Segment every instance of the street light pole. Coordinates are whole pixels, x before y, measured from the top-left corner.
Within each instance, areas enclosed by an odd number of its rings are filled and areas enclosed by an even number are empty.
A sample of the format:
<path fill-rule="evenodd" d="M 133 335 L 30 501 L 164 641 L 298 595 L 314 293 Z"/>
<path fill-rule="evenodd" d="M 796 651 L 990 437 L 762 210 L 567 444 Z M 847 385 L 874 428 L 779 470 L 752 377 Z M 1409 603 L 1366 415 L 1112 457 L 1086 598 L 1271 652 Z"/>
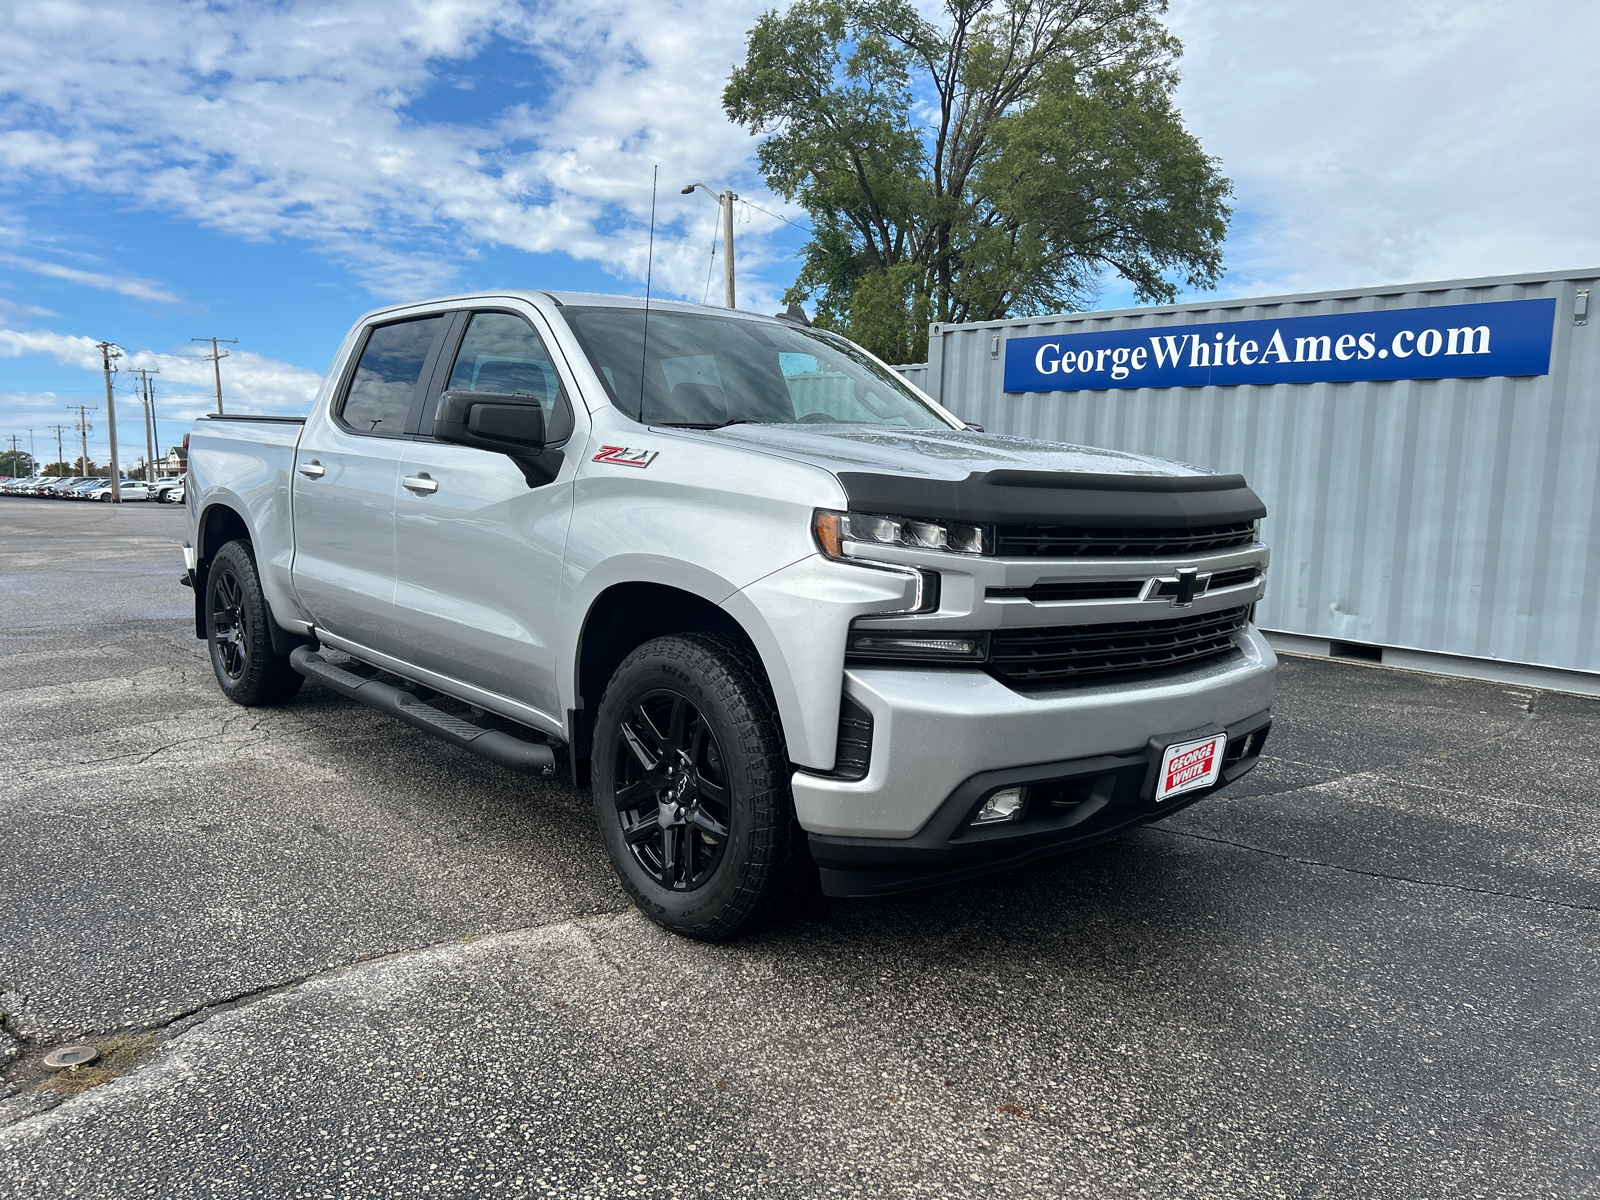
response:
<path fill-rule="evenodd" d="M 703 183 L 696 182 L 681 188 L 681 194 L 690 195 L 698 188 L 718 201 L 723 221 L 725 294 L 725 306 L 730 309 L 736 308 L 735 268 L 733 242 L 733 204 L 739 197 L 729 188 L 720 193 L 714 192 Z"/>

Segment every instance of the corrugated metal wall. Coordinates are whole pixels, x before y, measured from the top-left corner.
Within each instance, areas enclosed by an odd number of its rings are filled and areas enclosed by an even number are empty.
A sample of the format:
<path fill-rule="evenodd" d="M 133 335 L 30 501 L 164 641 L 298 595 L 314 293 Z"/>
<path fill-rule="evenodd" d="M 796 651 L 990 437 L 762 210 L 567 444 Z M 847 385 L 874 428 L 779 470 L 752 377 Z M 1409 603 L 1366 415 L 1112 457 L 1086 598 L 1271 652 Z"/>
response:
<path fill-rule="evenodd" d="M 895 367 L 895 370 L 916 386 L 926 390 L 928 371 L 928 363 L 910 364 Z"/>
<path fill-rule="evenodd" d="M 1264 532 L 1274 551 L 1267 596 L 1257 615 L 1262 627 L 1298 635 L 1600 673 L 1600 322 L 1574 326 L 1574 293 L 1600 276 L 1592 270 L 933 328 L 929 362 L 901 371 L 963 418 L 997 432 L 1131 450 L 1245 475 L 1270 508 Z M 1547 297 L 1558 299 L 1549 375 L 1534 377 L 1229 386 L 1003 394 L 1004 339 L 1028 336 Z"/>

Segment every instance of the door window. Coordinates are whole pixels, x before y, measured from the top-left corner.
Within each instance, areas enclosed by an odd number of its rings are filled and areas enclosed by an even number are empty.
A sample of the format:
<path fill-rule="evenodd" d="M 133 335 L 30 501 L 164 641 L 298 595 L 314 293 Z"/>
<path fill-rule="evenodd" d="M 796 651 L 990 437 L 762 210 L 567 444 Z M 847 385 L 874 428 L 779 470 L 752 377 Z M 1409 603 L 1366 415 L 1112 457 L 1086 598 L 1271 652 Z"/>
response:
<path fill-rule="evenodd" d="M 573 429 L 572 415 L 551 357 L 538 333 L 523 318 L 509 313 L 481 312 L 472 315 L 445 390 L 533 395 L 541 400 L 545 417 L 547 443 L 554 445 L 567 439 Z"/>
<path fill-rule="evenodd" d="M 364 433 L 403 434 L 419 381 L 436 336 L 442 328 L 445 317 L 437 315 L 377 327 L 370 332 L 340 413 L 342 422 L 353 430 Z"/>

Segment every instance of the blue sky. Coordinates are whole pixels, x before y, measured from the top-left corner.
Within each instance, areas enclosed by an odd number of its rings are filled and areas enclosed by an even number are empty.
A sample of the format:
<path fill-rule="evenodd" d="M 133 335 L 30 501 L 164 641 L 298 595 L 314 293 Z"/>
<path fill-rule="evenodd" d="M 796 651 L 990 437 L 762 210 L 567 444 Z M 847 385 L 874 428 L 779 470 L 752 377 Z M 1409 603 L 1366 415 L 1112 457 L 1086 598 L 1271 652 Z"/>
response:
<path fill-rule="evenodd" d="M 452 0 L 451 4 L 374 0 L 247 4 L 128 0 L 112 9 L 63 3 L 12 7 L 0 46 L 0 432 L 33 437 L 41 456 L 70 403 L 105 403 L 92 342 L 108 338 L 129 351 L 126 365 L 159 366 L 158 406 L 173 433 L 209 404 L 210 368 L 189 338 L 213 334 L 241 339 L 223 366 L 225 394 L 252 412 L 300 411 L 353 317 L 380 302 L 508 284 L 628 292 L 642 291 L 651 164 L 661 163 L 655 278 L 659 292 L 697 300 L 704 295 L 716 210 L 708 197 L 677 194 L 690 178 L 732 187 L 763 207 L 797 217 L 764 189 L 753 167 L 754 140 L 722 117 L 718 96 L 751 21 L 769 1 L 708 6 L 664 0 Z M 1175 0 L 1169 21 L 1187 45 L 1180 99 L 1187 121 L 1238 188 L 1224 297 L 1597 265 L 1600 249 L 1591 209 L 1600 170 L 1585 151 L 1600 86 L 1586 59 L 1600 32 L 1600 8 L 1531 0 L 1522 4 L 1289 0 L 1220 4 Z M 738 229 L 741 306 L 772 311 L 792 278 L 801 232 L 744 207 Z M 1102 306 L 1131 303 L 1127 286 L 1107 280 Z M 118 422 L 137 429 L 137 407 L 122 403 Z M 90 448 L 103 455 L 103 411 Z"/>

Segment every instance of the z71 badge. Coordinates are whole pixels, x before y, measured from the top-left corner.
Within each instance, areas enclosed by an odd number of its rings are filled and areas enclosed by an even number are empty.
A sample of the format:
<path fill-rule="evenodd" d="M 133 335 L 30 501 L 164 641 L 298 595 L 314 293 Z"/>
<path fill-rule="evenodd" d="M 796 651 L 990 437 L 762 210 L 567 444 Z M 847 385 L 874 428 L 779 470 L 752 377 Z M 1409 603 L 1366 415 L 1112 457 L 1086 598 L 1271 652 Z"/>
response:
<path fill-rule="evenodd" d="M 603 446 L 591 461 L 640 468 L 648 468 L 658 455 L 658 451 L 612 446 Z"/>

